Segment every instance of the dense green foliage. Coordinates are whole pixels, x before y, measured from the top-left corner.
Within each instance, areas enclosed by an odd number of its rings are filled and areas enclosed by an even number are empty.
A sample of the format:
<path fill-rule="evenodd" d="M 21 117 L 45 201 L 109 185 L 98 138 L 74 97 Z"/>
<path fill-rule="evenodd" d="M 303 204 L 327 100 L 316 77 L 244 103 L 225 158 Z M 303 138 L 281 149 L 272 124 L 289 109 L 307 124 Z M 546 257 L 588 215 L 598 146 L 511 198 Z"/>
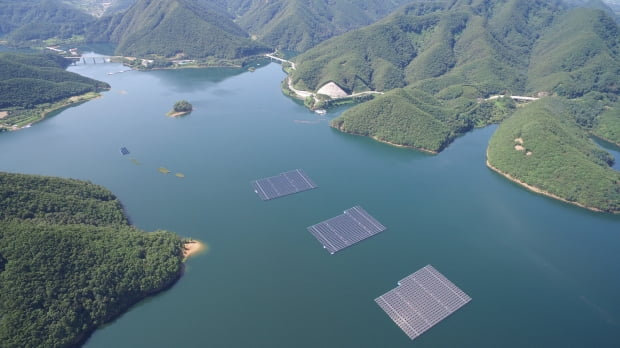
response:
<path fill-rule="evenodd" d="M 434 96 L 419 89 L 410 87 L 392 90 L 387 93 L 348 110 L 340 117 L 333 120 L 331 125 L 345 132 L 373 137 L 380 141 L 436 152 L 443 150 L 452 140 L 475 127 L 501 121 L 511 115 L 516 108 L 515 102 L 509 98 L 500 98 L 490 101 L 477 102 L 467 98 L 468 88 L 456 87 L 445 93 Z"/>
<path fill-rule="evenodd" d="M 406 89 L 398 89 L 385 96 L 381 96 L 358 107 L 351 110 L 341 117 L 334 120 L 332 126 L 346 132 L 374 137 L 379 140 L 432 151 L 440 151 L 456 136 L 473 126 L 469 119 L 459 117 L 455 111 L 431 96 L 418 90 Z"/>
<path fill-rule="evenodd" d="M 456 1 L 453 5 L 447 2 L 433 1 L 411 4 L 380 22 L 365 28 L 332 39 L 295 58 L 298 68 L 292 77 L 295 85 L 315 90 L 328 81 L 334 81 L 347 91 L 365 90 L 387 90 L 411 84 L 433 94 L 457 84 L 475 86 L 482 96 L 510 89 L 513 93 L 524 92 L 530 52 L 538 37 L 563 10 L 560 6 L 546 1 L 534 0 L 521 1 L 509 0 L 505 1 Z"/>
<path fill-rule="evenodd" d="M 187 112 L 192 111 L 193 107 L 188 101 L 185 100 L 181 100 L 174 103 L 173 110 L 176 112 Z"/>
<path fill-rule="evenodd" d="M 168 232 L 145 233 L 129 225 L 118 200 L 107 190 L 99 186 L 76 180 L 14 174 L 0 173 L 0 295 L 0 340 L 2 347 L 58 347 L 75 345 L 84 340 L 92 330 L 113 319 L 137 301 L 169 285 L 178 278 L 181 268 L 181 239 Z"/>
<path fill-rule="evenodd" d="M 142 57 L 151 55 L 169 58 L 177 55 L 192 58 L 216 57 L 222 59 L 234 59 L 250 56 L 276 48 L 303 51 L 333 36 L 370 24 L 387 15 L 411 0 L 275 0 L 266 2 L 262 0 L 120 0 L 103 2 L 90 0 L 48 0 L 34 4 L 35 0 L 29 0 L 25 3 L 6 4 L 2 12 L 6 14 L 6 24 L 0 23 L 0 36 L 7 35 L 15 43 L 30 44 L 29 40 L 50 38 L 84 40 L 91 42 L 110 42 L 118 45 L 117 54 Z M 25 24 L 18 21 L 23 17 L 32 19 Z M 249 33 L 256 40 L 251 40 Z M 97 19 L 86 14 L 101 18 Z"/>
<path fill-rule="evenodd" d="M 609 167 L 609 163 L 614 161 L 608 153 L 598 148 L 576 124 L 563 115 L 570 112 L 565 105 L 565 101 L 559 98 L 548 98 L 531 104 L 518 110 L 512 117 L 502 123 L 489 142 L 488 159 L 491 165 L 521 181 L 572 202 L 609 212 L 620 212 L 620 173 Z"/>
<path fill-rule="evenodd" d="M 394 0 L 390 1 L 378 0 L 341 0 L 337 1 L 319 0 L 276 0 L 266 2 L 262 0 L 228 0 L 228 6 L 238 18 L 239 25 L 250 33 L 257 36 L 258 40 L 276 48 L 298 51 L 304 51 L 329 38 L 356 28 L 366 26 L 387 15 L 400 6 L 411 1 L 409 0 Z"/>
<path fill-rule="evenodd" d="M 604 111 L 596 120 L 596 125 L 594 126 L 593 133 L 598 136 L 604 139 L 615 143 L 620 145 L 620 103 L 618 103 L 610 108 Z"/>
<path fill-rule="evenodd" d="M 113 194 L 104 188 L 84 181 L 51 177 L 36 177 L 24 175 L 0 173 L 0 220 L 17 219 L 26 219 L 55 224 L 85 224 L 99 226 L 107 226 L 128 225 L 128 221 L 124 214 L 120 203 Z"/>
<path fill-rule="evenodd" d="M 0 131 L 18 128 L 42 119 L 47 112 L 96 97 L 99 91 L 111 88 L 107 83 L 91 79 L 65 70 L 70 61 L 56 54 L 30 54 L 0 53 L 0 110 L 9 114 L 0 119 Z"/>
<path fill-rule="evenodd" d="M 85 77 L 75 73 L 69 72 L 64 69 L 69 62 L 56 54 L 47 54 L 31 55 L 8 53 L 0 53 L 0 108 L 14 107 L 31 108 L 38 104 L 52 102 L 78 95 L 109 88 L 108 84 Z"/>
<path fill-rule="evenodd" d="M 98 24 L 91 29 L 89 37 L 91 41 L 113 42 L 117 44 L 116 53 L 127 56 L 152 56 L 195 58 L 213 57 L 227 59 L 234 59 L 267 52 L 269 48 L 250 39 L 245 31 L 232 21 L 229 15 L 219 10 L 217 6 L 194 0 L 140 0 L 127 11 L 113 16 L 103 18 Z"/>
<path fill-rule="evenodd" d="M 338 36 L 323 43 L 295 58 L 297 69 L 291 75 L 294 87 L 304 90 L 317 90 L 327 82 L 334 82 L 349 93 L 371 90 L 388 92 L 374 100 L 348 110 L 332 124 L 342 130 L 376 137 L 387 142 L 439 150 L 471 125 L 479 126 L 500 121 L 515 111 L 514 104 L 478 101 L 495 94 L 526 95 L 556 95 L 572 98 L 570 116 L 580 125 L 594 132 L 605 131 L 610 140 L 620 142 L 614 135 L 618 131 L 617 110 L 620 70 L 620 38 L 618 26 L 604 11 L 581 8 L 573 9 L 558 1 L 528 0 L 474 1 L 456 0 L 451 2 L 429 1 L 412 3 L 376 24 Z M 445 114 L 420 113 L 421 105 L 440 105 L 448 109 Z M 427 93 L 425 98 L 403 98 L 403 92 L 389 92 L 400 88 L 407 90 L 406 94 Z"/>
<path fill-rule="evenodd" d="M 36 41 L 40 41 L 52 38 L 67 39 L 74 36 L 83 35 L 88 27 L 95 19 L 79 10 L 66 5 L 60 1 L 52 0 L 32 0 L 10 1 L 0 1 L 0 36 L 7 40 L 10 44 L 23 45 L 27 42 Z"/>
<path fill-rule="evenodd" d="M 533 50 L 530 68 L 528 72 L 528 90 L 536 90 L 553 91 L 559 95 L 571 98 L 579 97 L 593 90 L 598 92 L 620 94 L 620 85 L 619 81 L 620 71 L 620 30 L 617 24 L 603 12 L 595 10 L 580 9 L 571 11 L 557 20 L 552 27 L 541 36 Z"/>

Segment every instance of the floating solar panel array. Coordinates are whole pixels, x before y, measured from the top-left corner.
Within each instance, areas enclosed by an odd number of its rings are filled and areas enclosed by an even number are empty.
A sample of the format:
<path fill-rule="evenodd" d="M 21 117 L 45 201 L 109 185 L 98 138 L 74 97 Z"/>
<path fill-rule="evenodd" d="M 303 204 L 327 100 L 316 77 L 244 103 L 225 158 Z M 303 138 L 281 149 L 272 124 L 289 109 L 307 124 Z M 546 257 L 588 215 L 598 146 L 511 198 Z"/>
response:
<path fill-rule="evenodd" d="M 396 288 L 375 299 L 375 301 L 402 330 L 413 340 L 469 302 L 472 299 L 429 264 L 399 282 Z"/>
<path fill-rule="evenodd" d="M 319 187 L 300 169 L 294 170 L 282 173 L 276 176 L 257 180 L 252 183 L 255 191 L 262 200 L 268 200 L 316 188 Z"/>
<path fill-rule="evenodd" d="M 360 206 L 356 206 L 345 211 L 340 215 L 307 228 L 324 247 L 332 254 L 338 251 L 363 240 L 387 229 L 371 216 Z"/>
<path fill-rule="evenodd" d="M 125 155 L 129 154 L 129 150 L 125 147 L 121 147 L 120 149 L 120 153 L 123 155 Z"/>

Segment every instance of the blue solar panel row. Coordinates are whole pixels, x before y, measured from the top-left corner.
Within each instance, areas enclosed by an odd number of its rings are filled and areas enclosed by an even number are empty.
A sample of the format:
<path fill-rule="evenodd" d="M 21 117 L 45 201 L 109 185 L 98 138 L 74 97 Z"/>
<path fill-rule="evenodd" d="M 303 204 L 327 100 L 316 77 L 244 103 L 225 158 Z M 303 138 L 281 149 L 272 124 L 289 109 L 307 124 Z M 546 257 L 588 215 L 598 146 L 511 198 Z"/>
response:
<path fill-rule="evenodd" d="M 282 173 L 276 176 L 257 180 L 252 183 L 254 190 L 262 200 L 268 200 L 308 190 L 319 187 L 300 169 L 294 170 Z"/>
<path fill-rule="evenodd" d="M 399 282 L 397 287 L 379 297 L 374 300 L 402 330 L 413 340 L 469 302 L 471 298 L 456 286 L 432 266 L 427 265 Z"/>
<path fill-rule="evenodd" d="M 121 147 L 120 150 L 120 151 L 122 155 L 126 155 L 129 154 L 129 150 L 125 147 Z"/>
<path fill-rule="evenodd" d="M 385 230 L 386 228 L 359 206 L 345 210 L 343 214 L 314 225 L 307 228 L 310 233 L 332 254 L 338 251 L 363 240 Z"/>

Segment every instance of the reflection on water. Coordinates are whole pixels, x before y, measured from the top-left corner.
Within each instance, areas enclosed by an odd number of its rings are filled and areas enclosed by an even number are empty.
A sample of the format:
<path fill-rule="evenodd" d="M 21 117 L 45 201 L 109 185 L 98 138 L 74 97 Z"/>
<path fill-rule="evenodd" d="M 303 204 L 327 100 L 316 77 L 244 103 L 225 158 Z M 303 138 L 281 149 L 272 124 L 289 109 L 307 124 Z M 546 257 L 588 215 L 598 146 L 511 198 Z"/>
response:
<path fill-rule="evenodd" d="M 592 140 L 600 147 L 613 155 L 615 160 L 613 166 L 611 167 L 617 170 L 620 171 L 620 147 L 614 144 L 601 139 L 600 138 L 592 137 Z"/>

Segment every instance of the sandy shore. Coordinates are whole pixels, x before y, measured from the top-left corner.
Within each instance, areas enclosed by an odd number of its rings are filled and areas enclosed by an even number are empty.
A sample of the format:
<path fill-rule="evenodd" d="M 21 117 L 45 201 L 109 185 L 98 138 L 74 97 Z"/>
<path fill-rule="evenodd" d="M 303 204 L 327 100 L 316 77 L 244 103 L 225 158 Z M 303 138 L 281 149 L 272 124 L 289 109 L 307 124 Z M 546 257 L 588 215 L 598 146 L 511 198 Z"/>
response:
<path fill-rule="evenodd" d="M 193 111 L 189 111 L 177 112 L 171 111 L 165 115 L 172 117 L 178 117 L 186 115 L 192 112 Z"/>
<path fill-rule="evenodd" d="M 45 119 L 50 113 L 62 110 L 69 107 L 75 106 L 81 103 L 100 98 L 102 97 L 100 93 L 90 92 L 82 95 L 70 97 L 58 102 L 54 104 L 48 108 L 39 110 L 39 118 L 31 122 L 30 125 L 41 121 Z M 12 125 L 9 129 L 12 131 L 19 130 L 23 128 L 16 125 Z M 1 118 L 8 116 L 8 112 L 4 117 L 0 117 Z"/>
<path fill-rule="evenodd" d="M 184 259 L 186 259 L 192 256 L 205 250 L 206 250 L 206 245 L 199 241 L 194 240 L 190 240 L 192 241 L 185 242 L 183 246 L 183 249 L 182 254 Z"/>
<path fill-rule="evenodd" d="M 405 145 L 393 143 L 385 140 L 380 139 L 375 136 L 368 136 L 371 138 L 376 141 L 393 146 L 398 147 L 412 149 L 423 152 L 435 155 L 437 155 L 439 152 L 419 147 Z M 334 125 L 330 123 L 330 127 L 334 128 L 344 133 L 354 135 L 361 136 L 365 136 L 363 135 L 349 132 L 345 131 L 340 127 L 334 126 Z"/>
<path fill-rule="evenodd" d="M 602 210 L 594 207 L 590 207 L 580 203 L 572 201 L 569 201 L 563 198 L 534 186 L 528 184 L 513 177 L 509 174 L 504 172 L 493 166 L 490 163 L 487 158 L 486 163 L 487 167 L 511 181 L 516 183 L 524 187 L 533 192 L 555 199 L 559 200 L 563 202 L 581 207 L 592 211 L 599 212 L 605 212 Z M 619 211 L 613 211 L 610 213 L 619 214 Z"/>
<path fill-rule="evenodd" d="M 380 139 L 375 136 L 370 137 L 379 142 L 387 144 L 392 146 L 412 149 L 431 154 L 436 155 L 439 153 L 436 151 L 431 150 L 419 147 L 412 146 L 399 144 Z"/>

